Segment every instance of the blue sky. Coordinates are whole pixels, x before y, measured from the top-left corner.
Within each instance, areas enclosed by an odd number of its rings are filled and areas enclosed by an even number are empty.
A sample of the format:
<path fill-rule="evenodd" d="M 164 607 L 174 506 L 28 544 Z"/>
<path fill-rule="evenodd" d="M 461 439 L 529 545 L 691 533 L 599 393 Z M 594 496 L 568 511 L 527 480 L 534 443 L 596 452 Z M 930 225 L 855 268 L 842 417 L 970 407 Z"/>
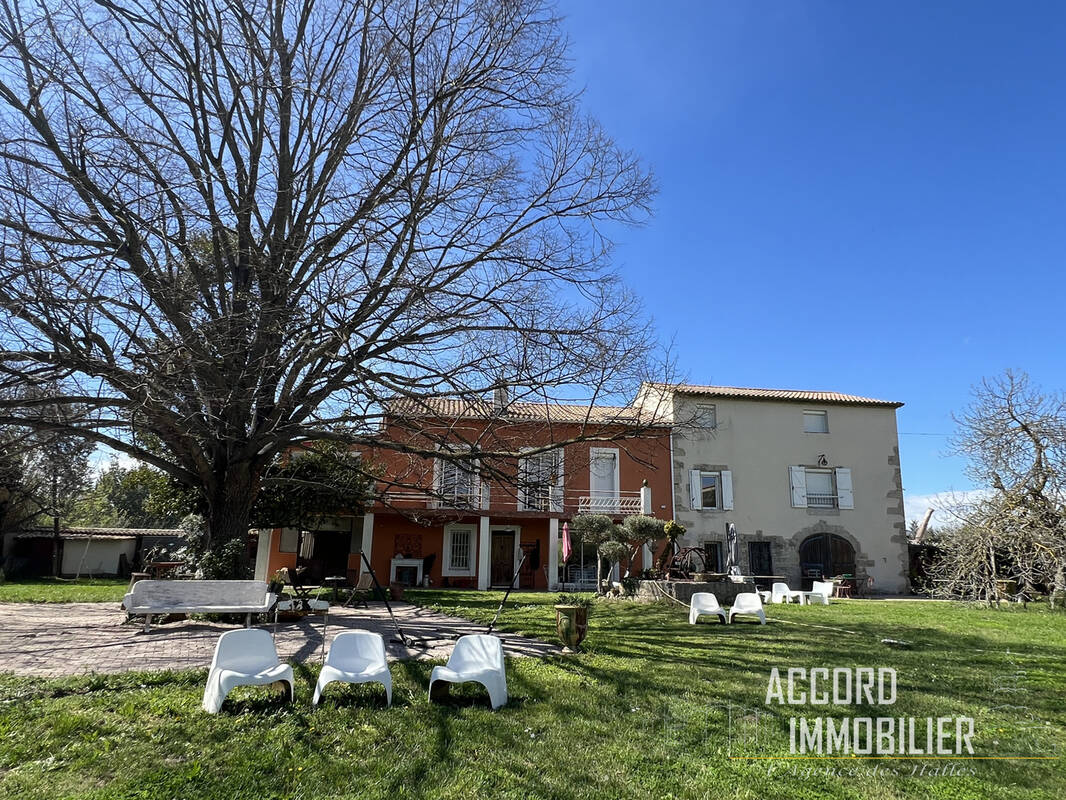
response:
<path fill-rule="evenodd" d="M 586 87 L 585 105 L 624 146 L 638 152 L 655 172 L 661 189 L 650 224 L 618 235 L 616 266 L 643 298 L 663 339 L 674 339 L 682 366 L 691 382 L 834 390 L 904 401 L 898 420 L 909 515 L 932 493 L 973 489 L 958 458 L 945 458 L 945 436 L 954 430 L 951 413 L 967 404 L 971 385 L 1008 367 L 1023 369 L 1047 389 L 1066 390 L 1062 311 L 1066 295 L 1066 48 L 1066 4 L 1058 2 L 669 2 L 560 0 L 578 84 Z"/>

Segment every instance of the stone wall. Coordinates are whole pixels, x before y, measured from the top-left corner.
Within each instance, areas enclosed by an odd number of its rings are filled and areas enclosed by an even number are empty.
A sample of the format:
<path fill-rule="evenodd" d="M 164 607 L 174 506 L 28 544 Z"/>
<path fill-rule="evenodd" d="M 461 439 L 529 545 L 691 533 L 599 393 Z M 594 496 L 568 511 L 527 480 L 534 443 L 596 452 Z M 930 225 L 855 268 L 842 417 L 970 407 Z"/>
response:
<path fill-rule="evenodd" d="M 687 604 L 691 601 L 692 595 L 698 592 L 712 592 L 720 604 L 726 606 L 731 605 L 737 594 L 756 591 L 756 587 L 751 582 L 737 583 L 726 581 L 696 582 L 692 581 L 647 581 L 643 580 L 639 582 L 636 595 L 637 599 L 648 601 L 662 599 L 662 594 L 655 589 L 656 585 L 665 594 Z"/>

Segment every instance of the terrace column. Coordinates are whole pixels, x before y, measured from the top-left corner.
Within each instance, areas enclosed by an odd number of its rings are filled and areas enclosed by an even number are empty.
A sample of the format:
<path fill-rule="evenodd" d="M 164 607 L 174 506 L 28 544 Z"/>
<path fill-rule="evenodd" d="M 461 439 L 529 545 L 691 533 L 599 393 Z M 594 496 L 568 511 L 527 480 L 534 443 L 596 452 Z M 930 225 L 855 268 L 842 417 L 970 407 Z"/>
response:
<path fill-rule="evenodd" d="M 559 537 L 559 519 L 550 517 L 549 522 L 548 553 L 548 591 L 554 591 L 558 589 L 559 546 L 560 542 Z"/>
<path fill-rule="evenodd" d="M 272 552 L 273 540 L 275 532 L 271 527 L 267 529 L 259 529 L 254 574 L 255 580 L 268 581 L 268 570 L 270 553 Z"/>
<path fill-rule="evenodd" d="M 360 560 L 359 571 L 360 578 L 366 571 L 366 563 L 371 562 L 373 541 L 373 535 L 374 515 L 371 511 L 363 516 L 362 528 L 361 547 L 366 557 L 366 562 Z"/>
<path fill-rule="evenodd" d="M 479 521 L 478 552 L 479 550 L 477 582 L 479 590 L 487 590 L 489 587 L 491 574 L 490 553 L 490 518 L 486 516 L 480 516 Z"/>
<path fill-rule="evenodd" d="M 652 506 L 652 494 L 651 489 L 646 480 L 644 480 L 640 492 L 641 514 L 646 515 L 652 515 L 653 511 Z"/>

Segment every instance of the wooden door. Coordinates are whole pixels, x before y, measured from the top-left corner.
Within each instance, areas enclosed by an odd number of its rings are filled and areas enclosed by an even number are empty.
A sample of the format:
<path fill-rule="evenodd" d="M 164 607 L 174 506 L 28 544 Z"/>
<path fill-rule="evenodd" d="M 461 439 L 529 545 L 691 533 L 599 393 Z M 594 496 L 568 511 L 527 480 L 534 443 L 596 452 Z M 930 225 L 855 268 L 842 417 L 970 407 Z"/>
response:
<path fill-rule="evenodd" d="M 494 586 L 507 586 L 512 581 L 514 566 L 515 531 L 493 531 L 491 537 L 491 562 L 490 583 Z"/>

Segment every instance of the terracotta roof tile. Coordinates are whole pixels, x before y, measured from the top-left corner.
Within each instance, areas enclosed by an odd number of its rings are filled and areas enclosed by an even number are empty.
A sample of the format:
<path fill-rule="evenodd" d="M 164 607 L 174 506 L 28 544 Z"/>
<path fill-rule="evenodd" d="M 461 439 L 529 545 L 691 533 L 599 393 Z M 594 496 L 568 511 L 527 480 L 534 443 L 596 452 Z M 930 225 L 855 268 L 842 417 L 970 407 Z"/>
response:
<path fill-rule="evenodd" d="M 672 389 L 675 393 L 694 395 L 760 400 L 772 400 L 788 402 L 818 403 L 885 407 L 896 408 L 901 407 L 904 403 L 833 392 L 778 389 L 751 388 L 705 385 L 679 384 L 651 384 L 658 388 Z"/>
<path fill-rule="evenodd" d="M 399 398 L 388 403 L 388 415 L 415 417 L 437 417 L 447 419 L 498 419 L 511 422 L 536 421 L 563 423 L 604 423 L 637 424 L 641 422 L 639 410 L 628 406 L 574 405 L 552 402 L 539 403 L 518 401 L 510 403 L 500 412 L 494 411 L 492 402 L 451 398 Z"/>
<path fill-rule="evenodd" d="M 176 538 L 182 538 L 186 536 L 186 532 L 181 529 L 110 528 L 80 527 L 64 528 L 59 531 L 61 538 L 70 539 L 84 538 L 107 539 L 130 539 L 139 536 L 154 536 Z M 18 533 L 15 538 L 25 539 L 38 538 L 52 538 L 54 529 L 46 527 L 41 527 L 28 530 Z"/>

